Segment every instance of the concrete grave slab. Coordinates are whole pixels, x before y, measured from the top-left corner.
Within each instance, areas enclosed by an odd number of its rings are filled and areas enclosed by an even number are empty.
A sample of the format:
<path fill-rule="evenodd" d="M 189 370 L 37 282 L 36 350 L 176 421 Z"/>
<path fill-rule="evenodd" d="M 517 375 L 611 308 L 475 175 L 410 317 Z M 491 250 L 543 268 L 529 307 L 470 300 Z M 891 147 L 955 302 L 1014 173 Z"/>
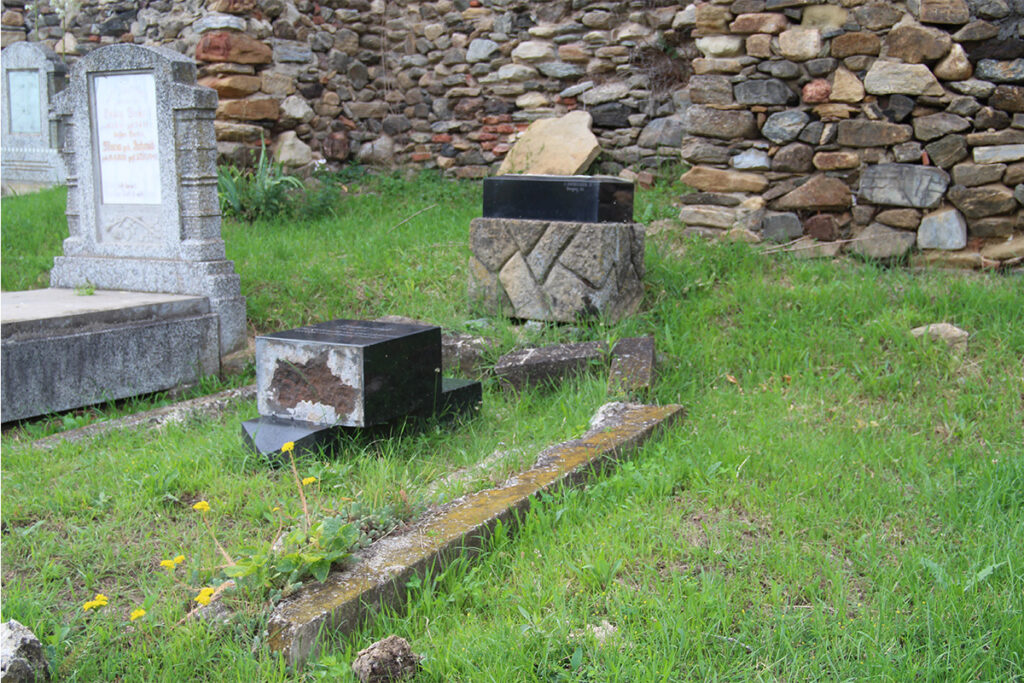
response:
<path fill-rule="evenodd" d="M 533 467 L 515 476 L 502 486 L 465 496 L 428 514 L 403 534 L 383 539 L 358 555 L 355 566 L 330 574 L 324 583 L 312 583 L 277 604 L 268 622 L 268 643 L 271 650 L 283 654 L 291 666 L 298 666 L 317 653 L 327 631 L 341 636 L 351 633 L 382 605 L 397 606 L 405 597 L 407 581 L 429 570 L 440 571 L 453 560 L 485 543 L 498 520 L 506 527 L 515 523 L 515 513 L 524 510 L 535 496 L 558 487 L 578 485 L 605 462 L 622 459 L 662 429 L 684 416 L 681 405 L 658 406 L 614 403 L 602 406 L 591 423 L 591 429 L 583 437 L 556 445 L 540 453 Z"/>
<path fill-rule="evenodd" d="M 90 296 L 77 296 L 73 290 L 48 289 L 0 293 L 0 314 L 2 341 L 2 382 L 0 386 L 2 421 L 6 422 L 167 389 L 197 382 L 202 376 L 218 372 L 217 316 L 211 313 L 207 298 L 195 296 L 99 291 Z"/>

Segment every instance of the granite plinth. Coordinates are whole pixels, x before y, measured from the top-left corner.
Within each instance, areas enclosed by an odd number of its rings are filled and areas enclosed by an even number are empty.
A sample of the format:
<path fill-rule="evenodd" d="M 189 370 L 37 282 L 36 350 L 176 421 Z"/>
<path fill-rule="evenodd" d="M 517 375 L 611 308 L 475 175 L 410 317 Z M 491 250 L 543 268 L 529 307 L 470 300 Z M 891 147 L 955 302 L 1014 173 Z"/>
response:
<path fill-rule="evenodd" d="M 483 190 L 483 217 L 488 218 L 501 218 L 582 222 L 632 222 L 634 190 L 632 182 L 613 177 L 533 175 L 504 175 L 485 179 Z"/>
<path fill-rule="evenodd" d="M 255 348 L 259 412 L 261 416 L 295 420 L 323 426 L 369 427 L 410 413 L 433 400 L 439 391 L 441 376 L 441 328 L 433 326 L 350 320 L 336 320 L 255 338 Z"/>
<path fill-rule="evenodd" d="M 204 297 L 99 291 L 90 296 L 76 296 L 72 290 L 49 289 L 24 292 L 3 292 L 0 312 L 2 323 L 2 377 L 0 404 L 3 423 L 168 389 L 197 382 L 202 377 L 219 371 L 218 320 Z"/>
<path fill-rule="evenodd" d="M 469 298 L 488 313 L 523 319 L 559 322 L 573 322 L 582 317 L 603 317 L 614 322 L 637 310 L 643 295 L 645 227 L 635 223 L 607 222 L 603 223 L 549 221 L 494 218 L 476 218 L 469 227 L 471 244 Z"/>
<path fill-rule="evenodd" d="M 350 427 L 321 425 L 306 422 L 275 417 L 261 417 L 242 423 L 243 439 L 248 447 L 265 456 L 272 456 L 281 453 L 281 446 L 292 441 L 296 454 L 313 453 L 330 450 L 344 434 L 352 432 Z M 465 414 L 476 408 L 482 400 L 482 384 L 478 381 L 444 378 L 440 392 L 430 401 L 424 403 L 407 417 L 416 418 L 436 417 L 443 419 Z"/>

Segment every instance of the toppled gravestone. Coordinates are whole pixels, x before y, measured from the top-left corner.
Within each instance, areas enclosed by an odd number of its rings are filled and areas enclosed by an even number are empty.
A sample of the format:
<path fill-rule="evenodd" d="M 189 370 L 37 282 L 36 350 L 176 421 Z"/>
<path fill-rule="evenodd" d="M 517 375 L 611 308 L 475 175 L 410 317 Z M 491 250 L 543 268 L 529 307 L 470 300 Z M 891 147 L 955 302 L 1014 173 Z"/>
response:
<path fill-rule="evenodd" d="M 50 677 L 49 666 L 44 656 L 42 645 L 32 631 L 14 619 L 0 623 L 0 679 L 5 683 L 34 683 L 38 681 L 49 681 Z"/>
<path fill-rule="evenodd" d="M 481 403 L 482 393 L 480 382 L 442 378 L 440 327 L 428 325 L 356 320 L 334 320 L 255 338 L 257 405 L 260 417 L 242 423 L 243 437 L 250 448 L 264 455 L 276 454 L 290 441 L 297 452 L 319 449 L 334 442 L 344 428 L 369 428 L 410 416 L 420 417 L 463 412 Z"/>
<path fill-rule="evenodd" d="M 550 345 L 545 347 L 520 349 L 501 356 L 493 371 L 503 388 L 519 390 L 526 387 L 555 382 L 583 373 L 592 368 L 607 368 L 609 353 L 608 344 L 598 341 Z M 611 370 L 609 378 L 609 393 L 629 392 L 650 387 L 654 379 L 655 345 L 653 337 L 620 339 L 611 350 Z"/>
<path fill-rule="evenodd" d="M 649 389 L 653 385 L 655 368 L 655 341 L 652 336 L 647 337 L 627 338 L 619 340 L 612 349 L 612 358 L 608 388 L 609 394 L 626 393 L 643 389 Z"/>
<path fill-rule="evenodd" d="M 583 372 L 593 364 L 604 364 L 609 347 L 603 342 L 593 341 L 553 345 L 545 347 L 521 349 L 502 356 L 493 370 L 504 388 L 521 389 L 525 387 L 558 380 Z"/>

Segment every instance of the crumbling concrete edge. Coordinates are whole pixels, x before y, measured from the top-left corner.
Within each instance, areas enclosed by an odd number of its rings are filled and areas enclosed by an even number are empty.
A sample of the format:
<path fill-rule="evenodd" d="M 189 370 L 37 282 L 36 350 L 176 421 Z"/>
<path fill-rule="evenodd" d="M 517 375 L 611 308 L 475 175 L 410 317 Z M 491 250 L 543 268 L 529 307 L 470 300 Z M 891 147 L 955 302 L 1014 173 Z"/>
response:
<path fill-rule="evenodd" d="M 168 423 L 181 422 L 196 414 L 219 415 L 225 412 L 233 403 L 253 400 L 256 396 L 256 384 L 251 384 L 145 411 L 106 421 L 98 422 L 37 439 L 29 443 L 32 447 L 47 450 L 58 447 L 62 442 L 75 442 L 92 437 L 100 436 L 114 431 L 143 426 L 158 428 Z"/>
<path fill-rule="evenodd" d="M 382 605 L 397 606 L 405 597 L 407 581 L 431 569 L 437 572 L 464 553 L 477 549 L 488 539 L 498 520 L 507 526 L 515 523 L 516 512 L 525 510 L 531 499 L 544 491 L 580 483 L 605 462 L 620 460 L 661 429 L 685 415 L 680 405 L 659 406 L 613 403 L 603 406 L 592 421 L 592 428 L 583 437 L 546 448 L 531 468 L 510 478 L 502 486 L 464 496 L 430 513 L 400 535 L 382 539 L 358 555 L 359 561 L 352 567 L 332 574 L 322 583 L 311 583 L 277 604 L 269 620 L 267 641 L 272 651 L 283 654 L 291 666 L 299 666 L 318 651 L 322 633 L 346 634 L 353 632 Z"/>

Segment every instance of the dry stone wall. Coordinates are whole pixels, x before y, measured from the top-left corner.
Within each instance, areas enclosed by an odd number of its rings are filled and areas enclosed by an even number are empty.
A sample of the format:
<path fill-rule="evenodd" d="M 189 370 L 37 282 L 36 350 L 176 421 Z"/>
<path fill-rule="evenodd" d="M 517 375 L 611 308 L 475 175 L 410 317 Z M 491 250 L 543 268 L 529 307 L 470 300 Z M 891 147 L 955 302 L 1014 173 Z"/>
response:
<path fill-rule="evenodd" d="M 685 197 L 681 217 L 693 233 L 712 234 L 733 230 L 735 235 L 783 242 L 809 236 L 837 246 L 817 252 L 835 253 L 844 238 L 849 250 L 874 258 L 901 257 L 917 246 L 920 261 L 975 268 L 1024 258 L 1024 3 L 1019 0 L 911 0 L 905 3 L 849 0 L 821 5 L 808 0 L 737 0 L 692 5 L 687 20 L 702 56 L 694 61 L 682 156 L 694 166 L 682 178 L 699 192 Z"/>
<path fill-rule="evenodd" d="M 670 58 L 689 32 L 672 28 L 681 7 L 655 0 L 611 1 L 436 0 L 417 2 L 374 0 L 143 0 L 139 2 L 84 0 L 78 13 L 63 20 L 43 1 L 26 11 L 24 3 L 5 0 L 5 40 L 15 40 L 19 31 L 73 57 L 101 44 L 118 41 L 165 45 L 195 58 L 200 65 L 200 82 L 216 89 L 221 97 L 217 125 L 221 157 L 242 159 L 264 134 L 273 139 L 284 162 L 297 167 L 318 158 L 333 162 L 355 156 L 373 163 L 437 166 L 461 177 L 481 177 L 494 171 L 520 131 L 534 119 L 588 109 L 604 153 L 602 170 L 616 172 L 624 166 L 678 160 L 683 126 L 679 115 L 686 62 Z"/>

